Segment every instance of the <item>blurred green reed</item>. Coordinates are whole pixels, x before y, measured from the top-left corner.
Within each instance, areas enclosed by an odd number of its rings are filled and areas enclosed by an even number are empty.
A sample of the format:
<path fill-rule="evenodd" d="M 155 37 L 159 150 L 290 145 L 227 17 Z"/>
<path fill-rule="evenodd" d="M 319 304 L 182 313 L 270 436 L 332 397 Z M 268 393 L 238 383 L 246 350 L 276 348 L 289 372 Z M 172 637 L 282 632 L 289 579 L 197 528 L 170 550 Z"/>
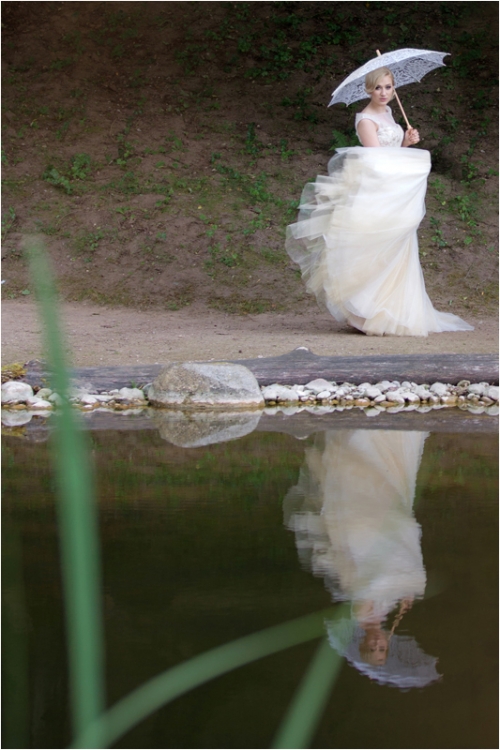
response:
<path fill-rule="evenodd" d="M 104 711 L 104 636 L 102 619 L 100 565 L 97 513 L 92 470 L 86 432 L 78 427 L 75 413 L 68 399 L 70 384 L 57 312 L 56 292 L 46 255 L 40 242 L 32 241 L 27 245 L 32 275 L 40 307 L 44 330 L 47 358 L 51 374 L 51 387 L 63 398 L 57 417 L 57 428 L 54 433 L 53 458 L 58 487 L 58 509 L 62 575 L 63 580 L 69 659 L 70 695 L 74 734 L 81 734 Z M 99 747 L 98 737 L 87 747 Z"/>
<path fill-rule="evenodd" d="M 56 292 L 42 243 L 34 240 L 27 244 L 33 277 L 46 335 L 46 348 L 52 388 L 64 398 L 58 414 L 54 443 L 54 461 L 58 482 L 58 504 L 61 554 L 68 640 L 73 738 L 72 748 L 107 748 L 139 722 L 164 705 L 190 690 L 218 676 L 263 657 L 322 636 L 325 619 L 347 616 L 346 605 L 305 616 L 242 638 L 204 653 L 158 675 L 106 710 L 104 706 L 104 635 L 102 617 L 98 524 L 93 475 L 85 432 L 79 425 L 68 399 L 70 384 L 57 312 Z M 323 638 L 277 734 L 274 748 L 308 748 L 343 660 L 330 647 Z"/>

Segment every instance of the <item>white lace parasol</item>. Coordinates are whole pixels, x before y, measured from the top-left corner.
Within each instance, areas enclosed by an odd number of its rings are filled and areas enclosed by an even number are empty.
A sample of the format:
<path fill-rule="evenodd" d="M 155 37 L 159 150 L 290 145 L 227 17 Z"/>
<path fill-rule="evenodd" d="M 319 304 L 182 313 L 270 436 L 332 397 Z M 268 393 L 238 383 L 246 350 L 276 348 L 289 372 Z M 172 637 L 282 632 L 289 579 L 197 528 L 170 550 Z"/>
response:
<path fill-rule="evenodd" d="M 370 72 L 382 67 L 388 67 L 393 74 L 396 88 L 414 82 L 418 82 L 429 72 L 438 67 L 445 66 L 442 59 L 450 53 L 434 51 L 413 49 L 401 49 L 382 54 L 366 63 L 348 76 L 334 91 L 329 106 L 338 103 L 349 105 L 354 102 L 369 97 L 365 90 L 365 76 Z"/>
<path fill-rule="evenodd" d="M 380 684 L 407 690 L 411 688 L 423 688 L 442 679 L 442 675 L 437 670 L 436 665 L 438 661 L 436 657 L 425 654 L 414 639 L 408 636 L 395 635 L 390 639 L 388 655 L 385 664 L 378 666 L 373 666 L 362 660 L 360 652 L 360 645 L 365 637 L 365 631 L 351 620 L 342 619 L 335 621 L 327 621 L 326 623 L 330 645 L 361 673 Z"/>

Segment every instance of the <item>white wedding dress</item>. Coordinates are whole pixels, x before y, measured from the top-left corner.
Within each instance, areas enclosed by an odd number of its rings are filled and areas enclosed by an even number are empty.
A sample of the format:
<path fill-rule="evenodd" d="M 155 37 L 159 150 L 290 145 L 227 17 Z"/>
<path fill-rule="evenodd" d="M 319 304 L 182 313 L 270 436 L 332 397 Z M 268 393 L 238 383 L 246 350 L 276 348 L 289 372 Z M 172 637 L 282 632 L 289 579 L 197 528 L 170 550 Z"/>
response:
<path fill-rule="evenodd" d="M 425 198 L 427 179 L 431 167 L 429 151 L 401 147 L 403 130 L 393 119 L 389 106 L 387 111 L 381 118 L 361 113 L 356 118 L 356 129 L 360 119 L 367 118 L 376 121 L 381 148 L 352 147 L 339 149 L 328 165 L 328 176 L 318 176 L 315 183 L 307 185 L 302 196 L 298 223 L 288 226 L 286 248 L 291 258 L 300 266 L 307 289 L 339 322 L 346 322 L 368 334 L 426 336 L 431 332 L 474 330 L 472 326 L 453 314 L 436 311 L 427 295 L 418 252 L 417 229 L 425 213 Z"/>
<path fill-rule="evenodd" d="M 426 577 L 420 543 L 421 529 L 413 514 L 413 505 L 417 474 L 428 433 L 368 430 L 332 430 L 317 439 L 315 446 L 306 450 L 306 462 L 300 473 L 299 483 L 289 491 L 284 501 L 284 524 L 295 533 L 298 552 L 304 566 L 323 578 L 334 599 L 355 602 L 372 602 L 375 614 L 383 619 L 402 599 L 423 597 L 425 591 Z"/>

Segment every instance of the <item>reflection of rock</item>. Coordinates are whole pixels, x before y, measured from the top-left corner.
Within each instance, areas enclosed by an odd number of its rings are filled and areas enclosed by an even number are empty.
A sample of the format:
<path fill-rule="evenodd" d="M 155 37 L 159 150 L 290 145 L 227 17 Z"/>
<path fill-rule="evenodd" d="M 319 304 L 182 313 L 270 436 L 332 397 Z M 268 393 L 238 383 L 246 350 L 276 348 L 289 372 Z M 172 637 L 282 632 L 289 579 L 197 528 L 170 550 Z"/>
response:
<path fill-rule="evenodd" d="M 148 391 L 148 398 L 151 403 L 158 406 L 206 406 L 238 408 L 247 408 L 264 406 L 264 401 L 257 381 L 254 375 L 246 367 L 225 362 L 187 362 L 183 363 L 173 363 L 162 370 Z"/>
<path fill-rule="evenodd" d="M 26 410 L 20 411 L 2 410 L 1 415 L 1 420 L 2 424 L 6 427 L 12 427 L 21 426 L 26 424 L 30 422 L 33 416 L 33 412 Z"/>
<path fill-rule="evenodd" d="M 154 420 L 159 430 L 160 436 L 172 444 L 182 447 L 198 447 L 238 439 L 256 430 L 262 411 L 243 411 L 239 410 L 234 412 L 210 411 L 177 411 L 157 412 L 154 416 Z"/>

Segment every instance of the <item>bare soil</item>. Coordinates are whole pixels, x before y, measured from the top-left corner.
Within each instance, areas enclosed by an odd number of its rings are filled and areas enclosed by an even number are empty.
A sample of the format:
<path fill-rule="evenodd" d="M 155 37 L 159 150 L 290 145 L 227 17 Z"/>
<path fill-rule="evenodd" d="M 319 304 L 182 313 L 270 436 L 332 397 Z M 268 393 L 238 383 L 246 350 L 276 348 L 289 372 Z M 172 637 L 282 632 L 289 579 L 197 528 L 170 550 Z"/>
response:
<path fill-rule="evenodd" d="M 238 2 L 3 2 L 2 7 L 3 46 L 2 235 L 3 363 L 41 356 L 41 334 L 33 301 L 35 292 L 23 248 L 26 237 L 35 235 L 44 241 L 63 300 L 63 317 L 74 364 L 151 362 L 175 359 L 272 355 L 305 345 L 319 354 L 497 351 L 497 204 L 498 5 L 490 2 L 411 3 L 411 14 L 406 3 Z M 354 145 L 353 116 L 364 104 L 326 108 L 334 87 L 379 48 L 384 51 L 400 46 L 448 50 L 447 65 L 400 92 L 413 125 L 417 126 L 434 162 L 427 197 L 427 214 L 419 233 L 421 261 L 428 291 L 436 308 L 456 313 L 476 326 L 474 333 L 434 335 L 426 339 L 367 338 L 339 325 L 306 294 L 299 273 L 284 251 L 285 226 L 295 220 L 298 200 L 305 183 L 324 171 L 335 146 Z"/>
<path fill-rule="evenodd" d="M 490 353 L 498 351 L 498 322 L 496 318 L 486 317 L 470 320 L 476 326 L 473 332 L 433 334 L 427 338 L 405 337 L 367 337 L 337 323 L 328 314 L 320 312 L 297 314 L 268 313 L 242 316 L 218 312 L 197 304 L 175 311 L 141 311 L 125 308 L 97 306 L 89 303 L 66 303 L 61 306 L 61 318 L 64 324 L 69 359 L 76 366 L 84 366 L 168 363 L 173 361 L 267 357 L 284 354 L 304 345 L 317 355 L 346 356 L 371 356 L 381 354 Z M 8 300 L 3 303 L 2 330 L 2 363 L 9 364 L 44 357 L 43 336 L 36 305 L 30 300 Z"/>

